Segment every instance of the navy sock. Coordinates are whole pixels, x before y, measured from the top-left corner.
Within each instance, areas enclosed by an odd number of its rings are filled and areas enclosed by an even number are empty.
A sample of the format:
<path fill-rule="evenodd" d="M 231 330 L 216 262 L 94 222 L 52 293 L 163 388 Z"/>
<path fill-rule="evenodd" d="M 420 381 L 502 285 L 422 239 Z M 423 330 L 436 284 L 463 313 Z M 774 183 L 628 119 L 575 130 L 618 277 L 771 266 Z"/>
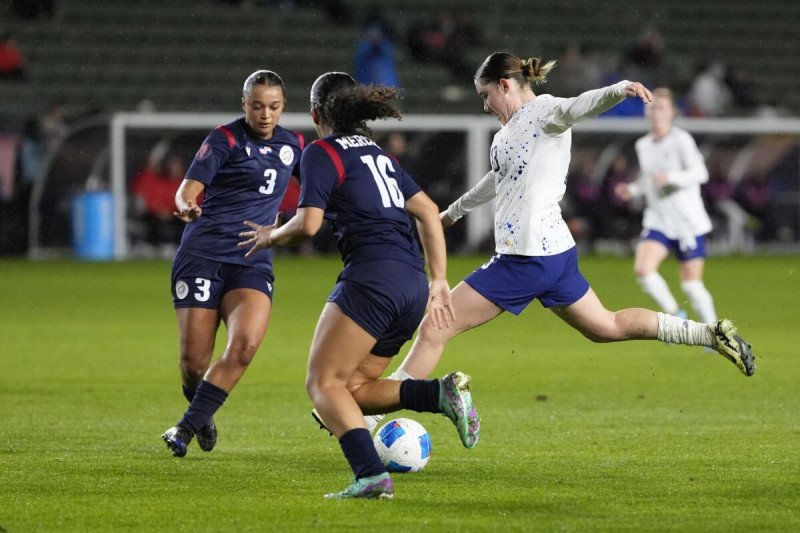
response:
<path fill-rule="evenodd" d="M 377 475 L 386 472 L 386 469 L 382 463 L 378 455 L 368 430 L 364 428 L 356 428 L 346 432 L 339 440 L 342 449 L 355 475 L 356 479 Z"/>
<path fill-rule="evenodd" d="M 400 402 L 403 408 L 419 412 L 429 412 L 436 413 L 440 412 L 439 403 L 440 384 L 439 380 L 422 380 L 408 379 L 401 382 L 400 389 Z"/>
<path fill-rule="evenodd" d="M 190 429 L 195 434 L 202 428 L 207 425 L 210 419 L 222 405 L 226 399 L 228 395 L 224 390 L 204 380 L 199 385 L 188 409 L 178 424 Z"/>
<path fill-rule="evenodd" d="M 191 389 L 189 388 L 184 384 L 183 383 L 182 388 L 183 394 L 190 404 L 193 399 L 196 391 L 196 387 Z"/>

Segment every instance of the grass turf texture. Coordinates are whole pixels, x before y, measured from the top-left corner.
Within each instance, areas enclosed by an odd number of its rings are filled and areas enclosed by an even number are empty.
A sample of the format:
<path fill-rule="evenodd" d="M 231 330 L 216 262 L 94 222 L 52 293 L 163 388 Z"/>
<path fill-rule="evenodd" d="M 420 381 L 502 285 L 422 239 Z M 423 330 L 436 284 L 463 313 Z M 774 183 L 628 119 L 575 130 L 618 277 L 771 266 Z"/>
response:
<path fill-rule="evenodd" d="M 221 435 L 216 451 L 206 455 L 193 443 L 186 458 L 173 459 L 158 436 L 178 419 L 185 407 L 177 374 L 176 330 L 169 292 L 169 263 L 161 262 L 113 264 L 0 262 L 2 355 L 0 372 L 0 531 L 192 530 L 197 531 L 382 529 L 387 530 L 800 530 L 798 446 L 800 442 L 797 348 L 800 343 L 797 258 L 778 257 L 714 258 L 707 266 L 707 281 L 721 316 L 733 317 L 759 357 L 756 377 L 746 378 L 724 358 L 695 349 L 644 341 L 596 346 L 534 303 L 518 318 L 507 315 L 451 341 L 437 373 L 459 368 L 473 375 L 473 393 L 483 418 L 483 436 L 476 450 L 463 450 L 449 421 L 437 415 L 402 413 L 423 423 L 433 437 L 433 457 L 423 473 L 395 476 L 395 501 L 325 501 L 321 494 L 345 488 L 351 475 L 335 440 L 313 426 L 303 385 L 307 352 L 317 316 L 340 268 L 337 258 L 278 258 L 275 311 L 268 335 L 251 367 L 216 418 Z M 585 257 L 581 268 L 609 309 L 649 304 L 631 276 L 631 260 Z M 456 282 L 486 258 L 453 257 L 450 263 L 451 281 Z M 669 263 L 664 274 L 677 287 L 675 264 Z"/>

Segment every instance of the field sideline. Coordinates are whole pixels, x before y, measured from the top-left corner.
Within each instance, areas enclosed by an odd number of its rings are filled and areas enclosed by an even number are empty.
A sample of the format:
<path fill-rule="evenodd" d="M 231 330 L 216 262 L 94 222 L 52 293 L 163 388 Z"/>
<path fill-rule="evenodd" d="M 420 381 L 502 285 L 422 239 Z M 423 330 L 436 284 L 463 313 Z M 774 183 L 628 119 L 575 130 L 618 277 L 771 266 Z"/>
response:
<path fill-rule="evenodd" d="M 395 476 L 395 501 L 325 501 L 321 494 L 346 487 L 351 475 L 335 441 L 313 425 L 303 384 L 307 352 L 317 316 L 340 268 L 338 258 L 278 257 L 275 310 L 268 336 L 247 374 L 216 418 L 221 433 L 217 450 L 205 455 L 193 443 L 185 459 L 173 459 L 159 437 L 185 409 L 177 371 L 177 335 L 169 291 L 169 262 L 92 263 L 0 261 L 0 335 L 0 531 L 325 531 L 342 530 L 479 531 L 483 530 L 700 531 L 800 530 L 800 368 L 796 362 L 800 337 L 800 269 L 797 257 L 715 257 L 707 264 L 707 281 L 721 316 L 733 318 L 758 357 L 756 376 L 747 378 L 722 357 L 691 348 L 644 342 L 594 345 L 535 303 L 518 318 L 507 315 L 451 341 L 437 374 L 460 368 L 473 376 L 473 393 L 483 419 L 482 441 L 474 451 L 462 449 L 452 425 L 442 416 L 404 412 L 430 429 L 434 455 L 423 473 Z M 584 257 L 581 269 L 609 308 L 652 305 L 634 283 L 631 259 Z M 487 258 L 451 256 L 449 272 L 453 284 Z M 669 263 L 664 276 L 677 288 L 675 263 Z"/>

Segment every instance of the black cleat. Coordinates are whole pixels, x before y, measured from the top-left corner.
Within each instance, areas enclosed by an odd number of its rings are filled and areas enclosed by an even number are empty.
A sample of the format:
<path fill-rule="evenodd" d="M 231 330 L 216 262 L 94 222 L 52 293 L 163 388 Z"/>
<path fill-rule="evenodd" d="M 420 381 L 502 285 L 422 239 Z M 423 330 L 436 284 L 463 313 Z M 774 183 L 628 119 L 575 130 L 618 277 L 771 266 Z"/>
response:
<path fill-rule="evenodd" d="M 162 438 L 173 453 L 173 456 L 178 457 L 184 457 L 187 452 L 187 448 L 193 437 L 192 433 L 189 429 L 179 425 L 177 425 L 164 432 Z"/>
<path fill-rule="evenodd" d="M 327 427 L 321 418 L 316 409 L 312 409 L 311 414 L 312 417 L 319 426 L 319 428 L 328 432 L 330 436 L 333 436 L 333 434 Z"/>
<path fill-rule="evenodd" d="M 742 373 L 748 376 L 752 376 L 755 371 L 755 357 L 752 351 L 751 345 L 738 335 L 737 329 L 731 320 L 724 319 L 716 322 L 710 325 L 714 339 L 714 344 L 713 348 L 736 365 Z"/>
<path fill-rule="evenodd" d="M 217 441 L 217 429 L 212 417 L 206 426 L 205 426 L 196 434 L 197 442 L 201 450 L 205 452 L 209 452 L 213 450 Z"/>

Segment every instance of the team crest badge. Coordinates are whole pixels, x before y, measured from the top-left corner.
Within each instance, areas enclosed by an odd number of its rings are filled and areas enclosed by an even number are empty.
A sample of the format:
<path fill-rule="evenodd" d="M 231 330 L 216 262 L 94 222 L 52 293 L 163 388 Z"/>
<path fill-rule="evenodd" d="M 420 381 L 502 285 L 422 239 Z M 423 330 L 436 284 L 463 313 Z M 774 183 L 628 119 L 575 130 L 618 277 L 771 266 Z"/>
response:
<path fill-rule="evenodd" d="M 207 143 L 203 143 L 197 152 L 195 157 L 197 161 L 201 161 L 205 159 L 210 155 L 212 151 L 210 145 Z"/>
<path fill-rule="evenodd" d="M 281 160 L 284 164 L 288 166 L 292 163 L 294 158 L 294 154 L 292 150 L 289 146 L 285 145 L 280 149 L 279 156 Z"/>
<path fill-rule="evenodd" d="M 175 293 L 178 299 L 183 300 L 187 295 L 189 290 L 188 286 L 185 282 L 181 280 L 176 283 L 175 288 Z"/>

